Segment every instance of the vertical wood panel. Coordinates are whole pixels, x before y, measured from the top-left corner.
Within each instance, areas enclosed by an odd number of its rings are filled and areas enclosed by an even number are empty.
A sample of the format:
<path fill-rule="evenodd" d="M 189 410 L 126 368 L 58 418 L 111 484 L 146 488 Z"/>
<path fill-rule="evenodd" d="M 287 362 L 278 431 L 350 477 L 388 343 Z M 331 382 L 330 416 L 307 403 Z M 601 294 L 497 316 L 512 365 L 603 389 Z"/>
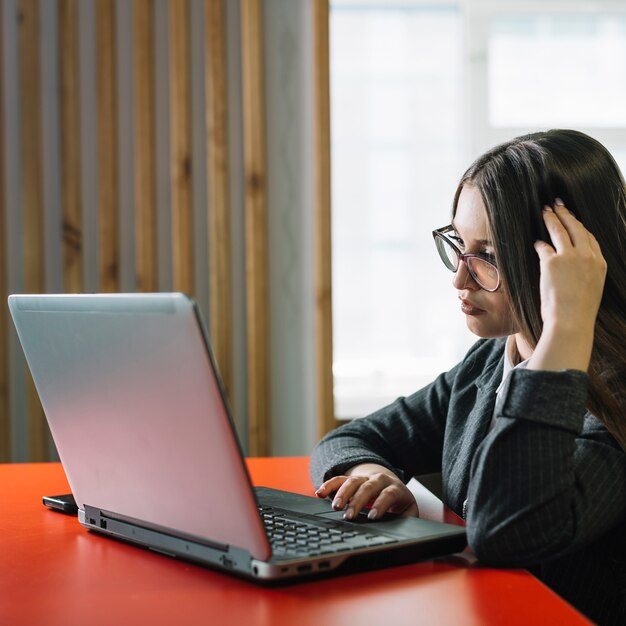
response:
<path fill-rule="evenodd" d="M 114 33 L 116 96 L 116 122 L 117 152 L 116 156 L 117 184 L 117 195 L 118 269 L 117 290 L 124 292 L 134 291 L 136 287 L 135 222 L 135 185 L 134 106 L 134 99 L 133 10 L 133 3 L 128 0 L 110 0 L 114 6 L 115 27 Z"/>
<path fill-rule="evenodd" d="M 30 292 L 40 292 L 43 288 L 43 244 L 42 223 L 43 219 L 42 198 L 41 125 L 40 109 L 41 103 L 39 49 L 38 6 L 37 0 L 20 0 L 19 5 L 20 102 L 21 114 L 22 178 L 22 199 L 24 238 L 24 248 L 23 252 L 25 289 Z"/>
<path fill-rule="evenodd" d="M 205 0 L 206 71 L 207 178 L 209 182 L 208 195 L 210 333 L 216 358 L 227 394 L 230 398 L 233 388 L 232 371 L 232 284 L 231 255 L 228 150 L 228 129 L 226 85 L 227 81 L 226 72 L 225 11 L 224 0 Z"/>
<path fill-rule="evenodd" d="M 98 154 L 99 176 L 98 195 L 99 217 L 99 290 L 106 292 L 117 291 L 119 279 L 118 257 L 119 253 L 118 222 L 117 218 L 118 202 L 117 157 L 118 153 L 117 138 L 117 120 L 115 62 L 115 18 L 114 3 L 110 0 L 96 0 L 96 50 L 97 60 Z"/>
<path fill-rule="evenodd" d="M 249 453 L 254 456 L 264 456 L 269 454 L 270 429 L 269 414 L 269 355 L 267 227 L 265 129 L 263 78 L 262 6 L 260 0 L 242 0 L 241 9 L 244 139 L 246 266 L 246 293 L 248 356 L 248 403 L 249 425 Z"/>
<path fill-rule="evenodd" d="M 86 291 L 100 291 L 99 214 L 98 127 L 98 67 L 96 49 L 97 40 L 95 0 L 77 0 L 78 13 L 79 85 L 80 117 L 79 130 L 80 152 L 80 170 L 81 216 L 83 287 Z"/>
<path fill-rule="evenodd" d="M 210 325 L 216 355 L 229 396 L 232 390 L 233 310 L 229 174 L 228 123 L 225 25 L 226 0 L 195 0 L 204 7 L 204 85 L 207 104 L 192 132 L 205 131 L 206 164 L 192 152 L 190 24 L 190 0 L 132 0 L 132 38 L 125 32 L 126 47 L 132 40 L 134 81 L 131 96 L 118 89 L 118 28 L 127 26 L 130 13 L 122 0 L 58 0 L 19 0 L 3 0 L 0 27 L 4 36 L 8 14 L 17 40 L 9 61 L 16 84 L 0 95 L 1 104 L 12 106 L 7 129 L 5 111 L 1 110 L 0 236 L 5 246 L 0 253 L 0 296 L 8 290 L 42 292 L 50 288 L 44 251 L 62 257 L 63 291 L 117 291 L 120 287 L 120 187 L 119 156 L 121 110 L 132 95 L 134 179 L 134 239 L 138 290 L 173 288 L 192 293 L 198 280 L 204 280 L 210 295 Z M 261 0 L 244 0 L 242 29 L 245 76 L 246 267 L 247 339 L 249 345 L 251 453 L 269 454 L 267 235 Z M 47 430 L 33 385 L 24 390 L 22 349 L 6 331 L 10 323 L 4 308 L 0 315 L 0 460 L 44 460 L 47 456 Z M 195 246 L 209 244 L 208 276 L 194 276 L 194 249 L 192 185 L 194 171 L 207 179 L 206 224 Z M 62 235 L 46 236 L 46 172 L 54 178 L 48 184 L 58 184 L 61 215 L 51 215 L 52 225 L 62 223 Z M 58 101 L 45 108 L 44 93 L 57 95 L 43 71 L 49 60 L 58 73 Z M 167 213 L 157 212 L 161 179 L 167 178 L 163 200 Z M 0 42 L 4 72 L 9 42 Z M 55 59 L 40 56 L 58 45 Z M 157 176 L 158 151 L 166 161 Z M 47 128 L 59 133 L 50 139 L 41 135 Z M 157 145 L 158 123 L 166 139 Z M 58 113 L 58 129 L 49 124 Z M 58 161 L 51 148 L 59 148 Z M 9 83 L 0 75 L 4 90 Z M 162 256 L 167 272 L 161 272 Z M 10 196 L 11 214 L 6 214 Z"/>
<path fill-rule="evenodd" d="M 245 289 L 244 171 L 242 110 L 241 23 L 240 17 L 241 9 L 241 1 L 225 0 L 226 39 L 228 122 L 229 178 L 228 190 L 229 194 L 231 228 L 230 232 L 232 253 L 231 258 L 231 280 L 233 315 L 231 320 L 232 336 L 232 356 L 233 382 L 230 394 L 230 399 L 233 409 L 234 419 L 245 454 L 249 453 L 247 396 L 248 390 L 246 371 L 247 367 Z"/>
<path fill-rule="evenodd" d="M 63 290 L 62 253 L 61 243 L 62 232 L 61 164 L 60 109 L 59 101 L 60 81 L 58 34 L 58 4 L 39 0 L 41 98 L 40 115 L 42 127 L 41 141 L 42 145 L 41 155 L 42 169 L 43 227 L 45 280 L 45 290 L 58 293 Z M 50 449 L 53 450 L 50 440 Z"/>
<path fill-rule="evenodd" d="M 174 289 L 193 294 L 193 247 L 191 193 L 191 177 L 192 173 L 190 149 L 189 72 L 189 9 L 187 0 L 170 0 L 170 61 L 171 65 L 170 84 L 170 111 L 172 200 L 171 204 L 172 216 L 172 245 Z"/>
<path fill-rule="evenodd" d="M 188 0 L 189 12 L 189 98 L 190 134 L 190 155 L 192 166 L 191 193 L 193 259 L 194 297 L 199 309 L 209 325 L 209 304 L 208 217 L 207 176 L 206 87 L 206 63 L 205 0 Z"/>
<path fill-rule="evenodd" d="M 45 269 L 44 284 L 44 291 L 58 293 L 63 290 L 62 226 L 61 170 L 60 93 L 60 79 L 58 35 L 58 3 L 39 1 L 38 8 L 39 15 L 40 79 L 41 98 L 39 112 L 41 123 L 41 145 L 40 158 L 42 166 L 42 200 L 43 220 L 40 226 L 43 232 L 43 264 Z M 46 450 L 42 460 L 59 459 L 47 423 L 44 418 Z M 43 409 L 38 407 L 39 411 L 43 414 Z"/>
<path fill-rule="evenodd" d="M 0 5 L 2 16 L 2 34 L 0 41 L 3 53 L 2 64 L 3 100 L 4 185 L 5 207 L 4 222 L 5 236 L 2 247 L 6 262 L 6 285 L 8 293 L 24 292 L 23 233 L 23 225 L 21 191 L 22 166 L 20 132 L 21 127 L 20 102 L 18 0 L 4 0 Z M 21 348 L 11 322 L 7 322 L 7 385 L 8 407 L 7 419 L 9 426 L 11 460 L 28 461 L 28 419 L 25 365 Z"/>
<path fill-rule="evenodd" d="M 79 123 L 80 116 L 78 50 L 78 27 L 77 0 L 59 0 L 58 11 L 59 46 L 60 98 L 61 170 L 63 282 L 65 292 L 82 292 L 82 257 L 81 178 L 79 174 L 81 170 Z"/>
<path fill-rule="evenodd" d="M 315 0 L 313 4 L 314 82 L 315 200 L 315 301 L 316 355 L 316 374 L 318 421 L 318 433 L 320 437 L 338 425 L 334 415 L 334 402 L 332 364 L 333 358 L 332 335 L 332 279 L 331 256 L 331 182 L 330 147 L 329 8 L 328 0 Z"/>
<path fill-rule="evenodd" d="M 4 244 L 6 234 L 5 223 L 7 214 L 5 176 L 6 169 L 5 150 L 5 134 L 4 129 L 6 116 L 5 111 L 5 95 L 4 56 L 5 52 L 4 45 L 0 44 L 0 247 L 0 297 L 5 299 L 8 291 L 6 278 L 7 266 L 6 250 Z M 0 462 L 8 462 L 10 453 L 9 444 L 10 440 L 9 425 L 8 383 L 8 352 L 7 329 L 8 320 L 7 307 L 0 305 Z M 4 35 L 4 14 L 0 9 L 0 34 Z"/>
<path fill-rule="evenodd" d="M 154 0 L 153 6 L 154 14 L 154 56 L 155 70 L 154 74 L 155 156 L 155 197 L 157 256 L 157 286 L 160 291 L 171 291 L 173 287 L 172 254 L 171 182 L 170 91 L 171 64 L 170 59 L 170 0 Z"/>
<path fill-rule="evenodd" d="M 135 192 L 136 214 L 136 257 L 137 287 L 139 291 L 155 291 L 157 287 L 155 184 L 155 131 L 154 46 L 154 6 L 152 0 L 134 0 L 134 45 L 135 105 L 134 121 L 135 129 Z"/>
<path fill-rule="evenodd" d="M 45 290 L 43 247 L 43 201 L 42 192 L 43 182 L 41 156 L 42 152 L 41 129 L 41 90 L 39 12 L 37 0 L 20 0 L 19 7 L 20 22 L 19 33 L 21 124 L 22 168 L 23 252 L 25 289 L 29 292 L 41 292 Z M 35 387 L 29 375 L 27 386 L 27 418 L 28 428 L 29 460 L 39 461 L 47 459 L 47 427 Z"/>

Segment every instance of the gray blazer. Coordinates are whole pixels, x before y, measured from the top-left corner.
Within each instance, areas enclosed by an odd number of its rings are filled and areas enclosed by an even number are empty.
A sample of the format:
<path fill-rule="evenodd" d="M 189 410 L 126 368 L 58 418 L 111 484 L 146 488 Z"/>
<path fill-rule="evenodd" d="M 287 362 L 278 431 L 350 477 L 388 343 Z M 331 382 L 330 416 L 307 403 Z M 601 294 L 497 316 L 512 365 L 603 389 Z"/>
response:
<path fill-rule="evenodd" d="M 515 368 L 496 397 L 496 389 L 502 383 L 505 339 L 477 341 L 461 363 L 409 397 L 401 398 L 370 416 L 351 422 L 330 433 L 316 446 L 311 459 L 311 476 L 316 487 L 329 477 L 340 474 L 357 463 L 372 462 L 387 466 L 406 482 L 416 474 L 442 472 L 445 504 L 466 518 L 469 544 L 481 562 L 497 566 L 527 568 L 598 623 L 626 623 L 626 455 L 599 420 L 586 411 L 588 376 L 581 371 L 543 372 Z M 495 428 L 488 430 L 495 411 Z"/>

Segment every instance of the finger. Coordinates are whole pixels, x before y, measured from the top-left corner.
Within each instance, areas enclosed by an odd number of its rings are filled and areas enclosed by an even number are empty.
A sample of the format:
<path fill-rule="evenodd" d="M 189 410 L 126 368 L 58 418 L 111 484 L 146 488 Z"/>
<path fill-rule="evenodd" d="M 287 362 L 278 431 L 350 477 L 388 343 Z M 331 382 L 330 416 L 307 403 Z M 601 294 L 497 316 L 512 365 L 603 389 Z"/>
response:
<path fill-rule="evenodd" d="M 552 207 L 545 206 L 543 210 L 543 216 L 544 222 L 552 243 L 553 248 L 558 252 L 561 252 L 568 248 L 573 246 L 571 238 L 569 234 L 561 220 L 557 215 Z"/>
<path fill-rule="evenodd" d="M 324 482 L 315 492 L 316 495 L 321 498 L 329 497 L 336 492 L 343 483 L 347 478 L 347 476 L 336 476 Z"/>
<path fill-rule="evenodd" d="M 368 515 L 368 518 L 373 520 L 378 519 L 387 512 L 401 514 L 402 516 L 413 517 L 419 517 L 419 509 L 417 504 L 412 497 L 411 500 L 408 504 L 408 506 L 404 506 L 404 503 L 398 508 L 392 504 L 386 509 L 382 506 L 376 503 L 372 506 Z"/>
<path fill-rule="evenodd" d="M 375 519 L 381 516 L 388 511 L 396 513 L 404 513 L 411 505 L 415 503 L 413 496 L 405 487 L 394 484 L 386 487 L 380 493 L 372 505 L 369 515 L 370 519 Z"/>
<path fill-rule="evenodd" d="M 535 251 L 536 251 L 540 259 L 540 261 L 544 261 L 555 254 L 556 254 L 555 249 L 551 245 L 546 242 L 541 240 L 537 240 L 534 244 Z"/>
<path fill-rule="evenodd" d="M 358 480 L 363 481 L 363 477 L 358 478 L 341 475 L 331 478 L 320 486 L 316 492 L 316 495 L 321 498 L 332 498 L 331 506 L 336 510 L 340 510 L 344 508 L 351 497 L 358 487 Z M 347 482 L 349 487 L 343 487 Z"/>
<path fill-rule="evenodd" d="M 599 243 L 594 235 L 590 231 L 586 231 L 589 239 L 589 244 L 591 248 L 595 254 L 602 255 L 601 248 Z"/>
<path fill-rule="evenodd" d="M 570 241 L 574 247 L 579 247 L 589 245 L 589 235 L 591 234 L 579 220 L 567 209 L 562 200 L 556 198 L 554 206 L 554 213 L 567 233 Z"/>
<path fill-rule="evenodd" d="M 341 510 L 349 505 L 355 495 L 358 491 L 362 484 L 368 480 L 367 477 L 359 476 L 348 476 L 344 482 L 338 490 L 332 502 L 333 509 L 337 510 Z"/>
<path fill-rule="evenodd" d="M 346 510 L 344 514 L 344 519 L 352 519 L 362 510 L 368 505 L 377 494 L 380 489 L 380 485 L 370 478 L 370 479 L 360 485 L 348 502 Z"/>
<path fill-rule="evenodd" d="M 570 213 L 564 205 L 555 203 L 556 216 L 567 233 L 570 243 L 579 255 L 581 254 L 590 261 L 596 263 L 605 264 L 605 262 L 599 243 L 593 234 L 574 216 Z M 565 252 L 567 244 L 561 245 L 557 243 L 555 245 L 557 252 Z M 555 244 L 555 236 L 551 233 L 552 240 Z"/>

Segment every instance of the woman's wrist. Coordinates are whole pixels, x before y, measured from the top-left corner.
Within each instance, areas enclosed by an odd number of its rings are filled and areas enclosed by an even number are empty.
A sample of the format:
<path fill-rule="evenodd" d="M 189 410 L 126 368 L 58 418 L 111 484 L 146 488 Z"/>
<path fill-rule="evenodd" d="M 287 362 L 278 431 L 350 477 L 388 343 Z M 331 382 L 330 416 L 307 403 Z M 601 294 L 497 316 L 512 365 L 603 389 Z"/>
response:
<path fill-rule="evenodd" d="M 383 465 L 372 463 L 362 463 L 353 466 L 344 472 L 344 475 L 349 476 L 368 476 L 377 473 L 387 474 L 388 475 L 397 478 L 396 474 Z"/>
<path fill-rule="evenodd" d="M 542 334 L 530 359 L 527 368 L 533 370 L 560 371 L 566 369 L 576 369 L 587 373 L 589 366 L 593 347 L 594 335 L 593 327 L 586 329 L 582 327 L 568 327 L 564 325 L 556 325 L 552 327 L 544 324 Z"/>

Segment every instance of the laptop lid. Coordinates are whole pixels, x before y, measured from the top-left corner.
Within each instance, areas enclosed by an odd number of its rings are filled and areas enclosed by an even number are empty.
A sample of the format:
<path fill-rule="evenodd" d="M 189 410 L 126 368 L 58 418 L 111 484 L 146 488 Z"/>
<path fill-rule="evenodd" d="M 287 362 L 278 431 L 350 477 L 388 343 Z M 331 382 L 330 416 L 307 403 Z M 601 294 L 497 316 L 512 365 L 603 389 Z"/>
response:
<path fill-rule="evenodd" d="M 154 294 L 38 295 L 10 295 L 9 307 L 71 489 L 80 508 L 91 507 L 118 514 L 189 537 L 239 547 L 258 560 L 269 559 L 271 551 L 211 353 L 194 301 L 181 293 Z"/>

